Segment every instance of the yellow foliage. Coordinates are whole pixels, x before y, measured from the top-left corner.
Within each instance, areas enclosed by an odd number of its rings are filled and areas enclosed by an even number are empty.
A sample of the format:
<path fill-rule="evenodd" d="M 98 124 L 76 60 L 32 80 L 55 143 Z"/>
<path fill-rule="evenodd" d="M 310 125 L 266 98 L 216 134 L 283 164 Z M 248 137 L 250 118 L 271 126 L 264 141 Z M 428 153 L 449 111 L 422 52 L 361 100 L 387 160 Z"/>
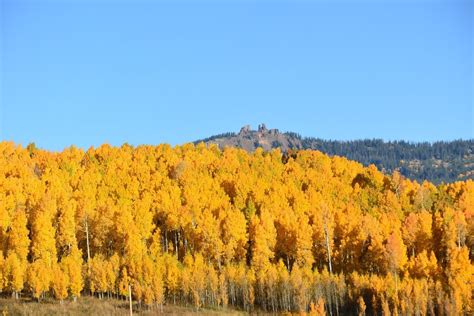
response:
<path fill-rule="evenodd" d="M 167 145 L 114 147 L 106 144 L 86 151 L 73 147 L 57 153 L 0 141 L 0 290 L 10 294 L 27 293 L 38 299 L 51 294 L 60 300 L 90 292 L 126 296 L 131 285 L 133 298 L 148 305 L 167 303 L 191 304 L 197 307 L 236 306 L 250 313 L 262 309 L 273 312 L 294 312 L 319 314 L 355 310 L 362 316 L 367 311 L 382 314 L 469 314 L 473 312 L 473 270 L 472 255 L 474 247 L 474 184 L 472 180 L 437 186 L 425 181 L 421 184 L 404 178 L 398 171 L 390 175 L 341 157 L 330 157 L 318 151 L 292 151 L 283 155 L 278 149 L 267 153 L 260 149 L 251 154 L 235 148 L 220 150 L 214 146 L 188 144 L 174 147 Z"/>

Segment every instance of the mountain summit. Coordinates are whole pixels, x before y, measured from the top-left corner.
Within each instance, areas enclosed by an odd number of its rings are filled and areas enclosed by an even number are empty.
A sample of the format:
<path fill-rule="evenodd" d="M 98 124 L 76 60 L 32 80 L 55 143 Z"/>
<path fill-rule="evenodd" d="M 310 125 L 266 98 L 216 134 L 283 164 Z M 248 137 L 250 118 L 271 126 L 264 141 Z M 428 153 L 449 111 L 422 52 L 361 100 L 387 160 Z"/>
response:
<path fill-rule="evenodd" d="M 403 176 L 420 181 L 427 180 L 435 183 L 448 182 L 470 179 L 474 179 L 474 139 L 464 140 L 414 143 L 403 141 L 392 141 L 386 142 L 380 139 L 369 139 L 349 141 L 326 140 L 310 137 L 302 137 L 298 134 L 293 132 L 281 132 L 277 129 L 268 129 L 264 124 L 260 124 L 257 130 L 253 130 L 249 125 L 243 126 L 238 133 L 231 132 L 217 135 L 201 140 L 194 143 L 204 142 L 208 144 L 217 144 L 220 148 L 231 147 L 237 147 L 249 151 L 253 151 L 260 146 L 265 152 L 278 147 L 284 152 L 291 150 L 311 149 L 318 150 L 332 156 L 334 155 L 343 156 L 366 165 L 374 164 L 381 170 L 385 172 L 391 172 L 398 170 Z"/>
<path fill-rule="evenodd" d="M 295 133 L 286 132 L 282 133 L 277 129 L 267 129 L 266 125 L 262 123 L 259 125 L 257 130 L 252 130 L 250 125 L 243 126 L 238 134 L 234 133 L 227 133 L 216 135 L 196 142 L 194 143 L 204 142 L 207 144 L 217 144 L 220 148 L 229 147 L 237 147 L 242 148 L 248 151 L 253 151 L 257 148 L 260 147 L 266 151 L 276 148 L 279 148 L 285 152 L 291 149 L 304 149 L 301 136 Z"/>

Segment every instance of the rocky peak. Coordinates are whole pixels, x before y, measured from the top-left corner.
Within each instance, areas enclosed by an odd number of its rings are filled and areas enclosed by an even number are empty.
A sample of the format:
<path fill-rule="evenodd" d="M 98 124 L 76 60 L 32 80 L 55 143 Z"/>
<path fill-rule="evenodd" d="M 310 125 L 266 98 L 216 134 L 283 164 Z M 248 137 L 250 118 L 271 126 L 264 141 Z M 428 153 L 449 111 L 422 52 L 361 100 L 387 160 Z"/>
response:
<path fill-rule="evenodd" d="M 247 125 L 243 126 L 240 130 L 239 135 L 243 135 L 247 134 L 251 132 L 251 128 L 250 125 Z"/>

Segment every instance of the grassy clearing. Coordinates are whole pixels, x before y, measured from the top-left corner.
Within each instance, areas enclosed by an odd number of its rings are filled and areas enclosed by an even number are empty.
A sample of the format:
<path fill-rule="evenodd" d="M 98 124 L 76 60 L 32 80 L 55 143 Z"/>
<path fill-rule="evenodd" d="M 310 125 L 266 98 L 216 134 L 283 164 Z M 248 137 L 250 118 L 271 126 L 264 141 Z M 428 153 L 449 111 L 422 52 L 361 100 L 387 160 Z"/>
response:
<path fill-rule="evenodd" d="M 99 315 L 103 316 L 110 315 L 118 315 L 129 316 L 129 307 L 128 302 L 114 299 L 100 299 L 92 297 L 81 297 L 75 303 L 71 300 L 64 301 L 62 304 L 58 301 L 45 299 L 39 303 L 29 298 L 23 298 L 19 300 L 0 298 L 0 316 L 7 315 L 88 315 Z M 223 314 L 240 315 L 244 313 L 233 310 L 223 309 L 217 310 L 203 309 L 197 310 L 193 308 L 173 305 L 163 305 L 163 311 L 158 307 L 153 308 L 139 307 L 136 303 L 134 306 L 134 315 L 159 315 L 163 314 L 172 315 L 214 315 Z"/>

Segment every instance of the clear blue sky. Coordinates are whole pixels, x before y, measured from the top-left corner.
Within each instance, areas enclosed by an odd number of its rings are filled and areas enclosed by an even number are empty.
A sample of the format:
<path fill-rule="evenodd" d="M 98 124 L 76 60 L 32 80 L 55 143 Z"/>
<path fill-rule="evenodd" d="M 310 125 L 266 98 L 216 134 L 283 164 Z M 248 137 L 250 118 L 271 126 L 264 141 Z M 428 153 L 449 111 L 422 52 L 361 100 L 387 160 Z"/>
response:
<path fill-rule="evenodd" d="M 297 132 L 303 135 L 334 139 L 380 138 L 426 141 L 474 138 L 473 0 L 313 1 L 138 1 L 85 0 L 44 1 L 1 0 L 1 57 L 0 138 L 26 144 L 33 141 L 40 147 L 57 150 L 73 144 L 85 148 L 106 142 L 117 145 L 127 142 L 134 144 L 181 143 L 228 131 L 238 131 L 241 125 L 266 123 L 267 127 Z"/>

